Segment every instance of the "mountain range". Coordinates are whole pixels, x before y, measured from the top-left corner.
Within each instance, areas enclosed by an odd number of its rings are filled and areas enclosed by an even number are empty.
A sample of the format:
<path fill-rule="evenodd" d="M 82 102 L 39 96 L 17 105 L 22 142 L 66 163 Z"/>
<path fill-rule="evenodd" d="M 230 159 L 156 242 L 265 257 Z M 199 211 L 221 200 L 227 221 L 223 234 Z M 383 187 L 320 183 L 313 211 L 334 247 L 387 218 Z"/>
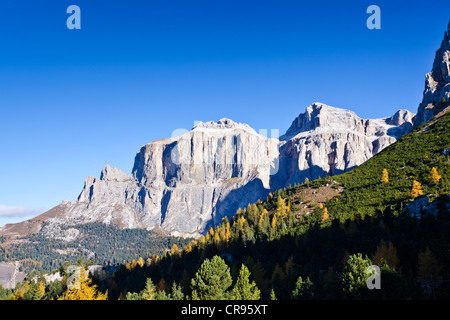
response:
<path fill-rule="evenodd" d="M 153 141 L 141 147 L 136 154 L 132 173 L 128 174 L 119 169 L 106 165 L 98 178 L 88 177 L 79 196 L 71 201 L 65 201 L 39 216 L 20 223 L 6 225 L 0 229 L 0 235 L 14 237 L 36 233 L 55 238 L 75 239 L 78 234 L 66 226 L 97 222 L 128 228 L 156 229 L 175 236 L 197 237 L 211 226 L 217 225 L 225 216 L 232 217 L 238 209 L 267 197 L 270 192 L 320 177 L 336 175 L 350 170 L 360 165 L 404 135 L 448 108 L 450 100 L 450 22 L 434 61 L 431 72 L 426 75 L 425 90 L 417 114 L 402 109 L 389 117 L 374 119 L 362 119 L 351 111 L 316 102 L 307 107 L 293 122 L 282 136 L 269 138 L 263 134 L 258 133 L 247 124 L 238 123 L 226 118 L 215 121 L 197 123 L 189 132 L 181 136 Z"/>

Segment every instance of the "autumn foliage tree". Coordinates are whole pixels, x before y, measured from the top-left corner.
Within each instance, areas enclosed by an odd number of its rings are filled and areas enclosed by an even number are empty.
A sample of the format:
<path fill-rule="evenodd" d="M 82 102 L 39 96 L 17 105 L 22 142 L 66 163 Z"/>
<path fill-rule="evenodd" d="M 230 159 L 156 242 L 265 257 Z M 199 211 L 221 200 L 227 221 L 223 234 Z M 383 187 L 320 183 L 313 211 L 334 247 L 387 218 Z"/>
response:
<path fill-rule="evenodd" d="M 388 183 L 389 181 L 389 177 L 388 172 L 386 168 L 384 168 L 382 172 L 382 176 L 381 181 L 383 183 Z"/>
<path fill-rule="evenodd" d="M 92 283 L 92 279 L 90 279 L 86 273 L 86 270 L 81 266 L 79 274 L 79 284 L 73 286 L 69 286 L 69 287 L 62 295 L 58 300 L 107 300 L 107 292 L 103 293 L 98 291 L 98 286 L 93 284 Z"/>
<path fill-rule="evenodd" d="M 327 220 L 329 217 L 328 209 L 326 207 L 323 209 L 322 218 L 322 222 Z"/>
<path fill-rule="evenodd" d="M 440 175 L 435 167 L 433 167 L 430 172 L 429 183 L 431 184 L 435 184 L 439 183 L 440 179 L 441 179 L 441 175 Z"/>
<path fill-rule="evenodd" d="M 397 255 L 397 250 L 391 241 L 390 240 L 387 244 L 386 242 L 382 240 L 378 246 L 373 258 L 373 263 L 377 265 L 384 261 L 390 268 L 395 269 L 399 263 L 399 259 Z"/>
<path fill-rule="evenodd" d="M 415 180 L 414 179 L 412 188 L 410 192 L 410 196 L 413 198 L 415 198 L 421 195 L 423 195 L 423 192 L 421 183 Z"/>

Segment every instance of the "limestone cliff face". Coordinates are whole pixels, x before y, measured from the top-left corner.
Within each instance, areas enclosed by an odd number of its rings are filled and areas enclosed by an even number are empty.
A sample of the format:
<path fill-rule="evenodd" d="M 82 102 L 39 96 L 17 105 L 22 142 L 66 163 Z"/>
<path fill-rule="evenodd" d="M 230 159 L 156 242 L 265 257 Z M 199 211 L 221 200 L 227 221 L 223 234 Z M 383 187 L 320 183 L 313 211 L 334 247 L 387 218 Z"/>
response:
<path fill-rule="evenodd" d="M 298 182 L 303 182 L 306 178 L 310 179 L 343 173 L 361 164 L 390 144 L 394 143 L 398 138 L 412 130 L 412 120 L 415 115 L 406 110 L 401 110 L 391 117 L 376 119 L 361 119 L 352 111 L 333 107 L 317 102 L 307 108 L 305 113 L 300 114 L 293 122 L 291 126 L 280 139 L 280 169 L 278 174 L 272 179 L 274 189 Z"/>
<path fill-rule="evenodd" d="M 208 224 L 220 222 L 224 215 L 230 215 L 229 209 L 242 207 L 267 195 L 269 191 L 271 170 L 275 169 L 278 156 L 278 139 L 270 139 L 258 134 L 247 125 L 236 123 L 228 119 L 222 119 L 217 122 L 201 123 L 181 137 L 155 141 L 142 147 L 136 155 L 133 175 L 141 188 L 137 207 L 153 224 L 160 225 L 164 230 L 187 233 L 202 231 Z"/>
<path fill-rule="evenodd" d="M 431 72 L 426 75 L 425 87 L 423 95 L 423 99 L 418 108 L 416 119 L 414 121 L 414 125 L 418 126 L 430 120 L 441 111 L 450 106 L 450 20 L 449 22 L 448 28 L 444 35 L 443 40 L 439 49 L 436 53 Z"/>
<path fill-rule="evenodd" d="M 76 238 L 75 229 L 62 230 L 61 226 L 91 222 L 111 223 L 124 228 L 160 228 L 174 235 L 197 236 L 211 225 L 219 223 L 223 217 L 233 215 L 237 209 L 264 198 L 273 190 L 320 176 L 339 174 L 359 165 L 412 129 L 413 114 L 405 110 L 401 110 L 391 117 L 369 120 L 360 118 L 353 112 L 319 103 L 314 103 L 295 119 L 285 134 L 279 138 L 268 138 L 258 133 L 249 126 L 226 119 L 197 124 L 192 130 L 181 136 L 154 141 L 140 148 L 136 155 L 132 174 L 127 174 L 108 165 L 102 170 L 100 178 L 88 177 L 80 195 L 70 202 L 65 202 L 57 207 L 58 214 L 49 216 L 41 232 L 49 236 L 54 236 L 68 240 Z"/>
<path fill-rule="evenodd" d="M 120 169 L 107 166 L 103 169 L 99 179 L 92 177 L 87 178 L 83 189 L 78 198 L 64 205 L 64 214 L 48 220 L 45 233 L 57 233 L 57 225 L 71 223 L 82 223 L 98 221 L 106 223 L 113 223 L 125 228 L 153 228 L 157 226 L 175 235 L 196 235 L 210 225 L 219 223 L 224 216 L 234 214 L 237 208 L 246 206 L 250 203 L 266 197 L 270 190 L 270 177 L 278 168 L 278 139 L 270 139 L 258 134 L 247 125 L 236 123 L 228 119 L 222 119 L 217 122 L 200 123 L 189 132 L 180 137 L 157 140 L 142 147 L 136 155 L 134 167 L 131 175 L 123 173 Z"/>

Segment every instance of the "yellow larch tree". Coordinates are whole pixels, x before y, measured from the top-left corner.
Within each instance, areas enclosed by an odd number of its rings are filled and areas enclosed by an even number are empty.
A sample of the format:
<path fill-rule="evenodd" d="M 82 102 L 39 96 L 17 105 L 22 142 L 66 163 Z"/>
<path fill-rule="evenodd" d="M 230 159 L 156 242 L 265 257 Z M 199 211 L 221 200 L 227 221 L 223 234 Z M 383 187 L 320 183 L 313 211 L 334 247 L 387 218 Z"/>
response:
<path fill-rule="evenodd" d="M 81 266 L 79 276 L 79 285 L 71 289 L 67 289 L 58 300 L 107 300 L 107 292 L 103 293 L 98 291 L 98 286 L 93 284 L 92 285 L 92 280 L 87 275 L 84 267 Z"/>
<path fill-rule="evenodd" d="M 436 184 L 440 181 L 441 177 L 438 172 L 436 168 L 434 167 L 433 167 L 430 172 L 430 176 L 429 181 L 430 184 Z"/>
<path fill-rule="evenodd" d="M 44 297 L 45 293 L 45 287 L 42 281 L 43 280 L 41 280 L 38 287 L 38 293 L 39 299 L 42 299 Z"/>
<path fill-rule="evenodd" d="M 382 172 L 382 176 L 381 181 L 383 183 L 388 183 L 389 181 L 389 177 L 388 172 L 386 168 L 384 168 Z"/>
<path fill-rule="evenodd" d="M 171 255 L 173 255 L 177 256 L 179 254 L 179 250 L 177 245 L 174 243 L 172 246 L 171 251 Z"/>
<path fill-rule="evenodd" d="M 324 221 L 328 219 L 329 217 L 328 211 L 326 207 L 323 209 L 322 217 L 322 221 Z"/>
<path fill-rule="evenodd" d="M 275 214 L 272 219 L 271 225 L 273 229 L 274 227 L 275 229 L 277 222 L 277 218 Z"/>
<path fill-rule="evenodd" d="M 422 188 L 421 183 L 415 180 L 414 179 L 412 188 L 410 192 L 410 196 L 413 198 L 415 198 L 421 195 L 423 195 L 423 191 Z"/>

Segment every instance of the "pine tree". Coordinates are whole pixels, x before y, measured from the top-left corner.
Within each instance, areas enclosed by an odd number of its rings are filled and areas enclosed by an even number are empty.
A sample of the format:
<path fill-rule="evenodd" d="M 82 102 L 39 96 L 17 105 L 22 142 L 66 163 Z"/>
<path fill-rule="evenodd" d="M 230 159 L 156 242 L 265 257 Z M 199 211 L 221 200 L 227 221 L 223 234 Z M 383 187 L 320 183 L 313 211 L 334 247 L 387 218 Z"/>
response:
<path fill-rule="evenodd" d="M 413 182 L 412 190 L 410 192 L 410 196 L 413 198 L 415 198 L 421 195 L 423 195 L 423 191 L 422 188 L 421 183 L 415 180 Z"/>
<path fill-rule="evenodd" d="M 146 283 L 144 288 L 140 293 L 142 300 L 155 300 L 156 294 L 156 288 L 151 278 L 147 278 L 146 281 Z"/>
<path fill-rule="evenodd" d="M 270 294 L 270 300 L 277 300 L 274 289 L 272 287 Z"/>
<path fill-rule="evenodd" d="M 437 168 L 433 167 L 430 172 L 430 176 L 429 181 L 430 184 L 438 184 L 441 178 L 441 174 L 440 176 L 436 169 Z"/>
<path fill-rule="evenodd" d="M 303 280 L 301 276 L 297 279 L 295 286 L 295 287 L 291 294 L 292 299 L 297 299 L 295 300 L 304 299 L 312 299 L 314 296 L 314 286 L 312 282 L 308 276 L 306 280 Z"/>
<path fill-rule="evenodd" d="M 382 176 L 381 181 L 383 183 L 387 183 L 389 182 L 389 178 L 387 169 L 385 167 L 382 172 Z"/>
<path fill-rule="evenodd" d="M 249 276 L 250 278 L 250 272 L 246 266 L 242 264 L 239 274 L 238 278 L 234 287 L 231 294 L 232 299 L 237 300 L 260 300 L 260 291 L 257 287 L 254 281 L 250 283 Z"/>
<path fill-rule="evenodd" d="M 232 280 L 229 267 L 228 267 L 223 259 L 216 255 L 211 260 L 205 259 L 194 277 L 191 281 L 192 295 L 192 300 L 222 300 L 226 298 L 226 291 L 232 283 Z"/>
<path fill-rule="evenodd" d="M 366 273 L 367 268 L 373 264 L 367 256 L 363 257 L 361 253 L 359 253 L 350 256 L 348 260 L 341 276 L 341 283 L 344 293 L 348 295 L 352 298 L 356 298 L 360 296 L 362 290 L 367 289 L 366 284 L 367 280 L 371 274 Z"/>
<path fill-rule="evenodd" d="M 171 294 L 171 299 L 174 300 L 184 300 L 184 295 L 182 291 L 182 289 L 180 285 L 178 285 L 174 282 L 172 285 Z"/>

